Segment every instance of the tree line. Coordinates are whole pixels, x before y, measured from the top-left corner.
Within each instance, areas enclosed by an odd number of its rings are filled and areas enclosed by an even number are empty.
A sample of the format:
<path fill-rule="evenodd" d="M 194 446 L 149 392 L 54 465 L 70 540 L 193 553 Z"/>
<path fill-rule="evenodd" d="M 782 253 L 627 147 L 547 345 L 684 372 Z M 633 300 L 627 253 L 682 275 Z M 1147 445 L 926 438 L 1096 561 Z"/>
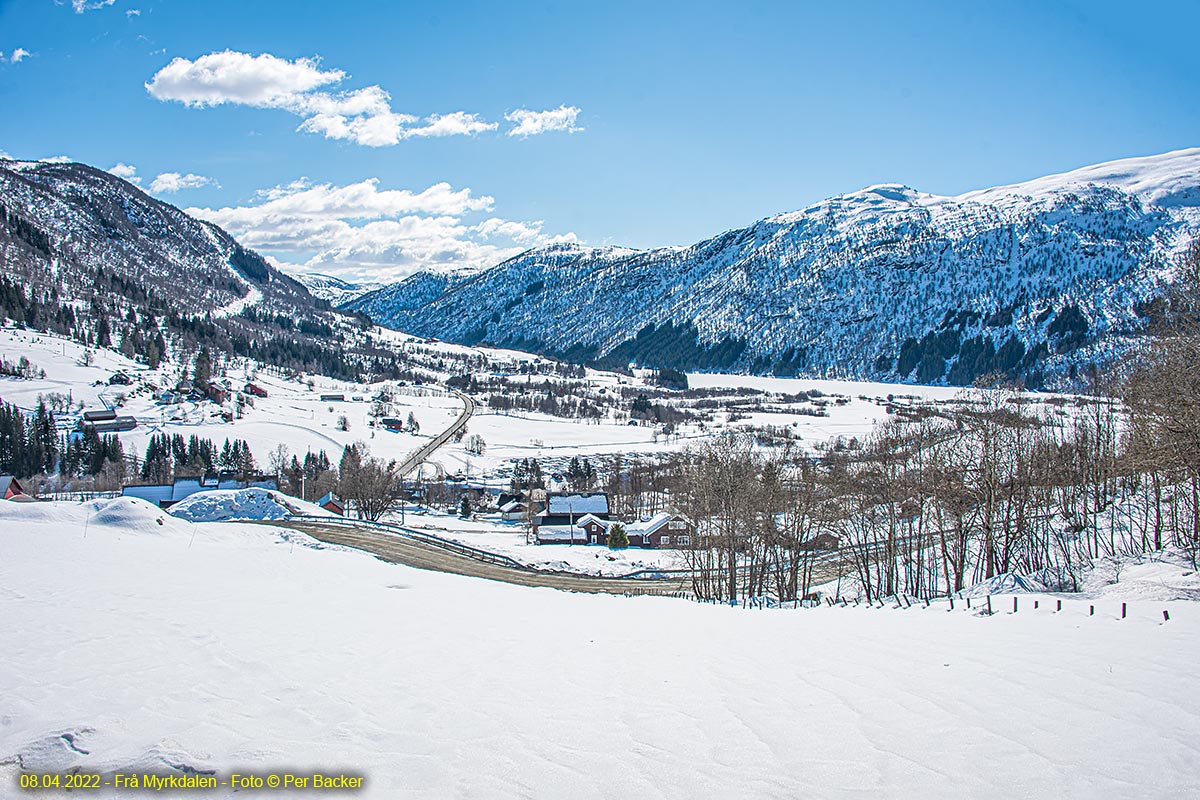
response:
<path fill-rule="evenodd" d="M 956 406 L 913 415 L 893 414 L 860 441 L 835 443 L 812 453 L 794 447 L 758 448 L 748 433 L 728 433 L 662 463 L 621 468 L 609 479 L 615 506 L 648 512 L 671 506 L 687 512 L 697 524 L 687 555 L 697 596 L 722 601 L 768 594 L 786 601 L 804 598 L 817 583 L 834 582 L 836 592 L 861 593 L 870 599 L 901 594 L 925 598 L 949 594 L 1004 573 L 1030 574 L 1054 590 L 1077 591 L 1086 573 L 1098 567 L 1115 579 L 1129 560 L 1174 547 L 1196 566 L 1200 552 L 1200 272 L 1200 244 L 1193 246 L 1182 264 L 1178 288 L 1158 311 L 1153 338 L 1108 374 L 1092 373 L 1092 395 L 1070 403 L 1033 403 L 1021 389 L 1005 387 L 995 375 Z"/>

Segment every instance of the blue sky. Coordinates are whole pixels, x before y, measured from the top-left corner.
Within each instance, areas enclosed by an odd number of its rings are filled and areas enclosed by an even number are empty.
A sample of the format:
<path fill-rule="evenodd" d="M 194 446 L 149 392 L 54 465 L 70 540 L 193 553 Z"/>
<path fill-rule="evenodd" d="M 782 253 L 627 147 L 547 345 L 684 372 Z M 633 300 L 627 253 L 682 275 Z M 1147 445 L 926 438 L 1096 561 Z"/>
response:
<path fill-rule="evenodd" d="M 1112 159 L 1200 145 L 1200 50 L 1194 46 L 1200 3 L 843 3 L 363 3 L 100 0 L 0 0 L 0 150 L 18 158 L 69 157 L 132 177 L 162 199 L 202 213 L 283 262 L 350 277 L 391 279 L 420 267 L 477 267 L 532 245 L 561 239 L 640 247 L 689 243 L 865 185 L 895 181 L 943 195 L 1012 182 Z"/>

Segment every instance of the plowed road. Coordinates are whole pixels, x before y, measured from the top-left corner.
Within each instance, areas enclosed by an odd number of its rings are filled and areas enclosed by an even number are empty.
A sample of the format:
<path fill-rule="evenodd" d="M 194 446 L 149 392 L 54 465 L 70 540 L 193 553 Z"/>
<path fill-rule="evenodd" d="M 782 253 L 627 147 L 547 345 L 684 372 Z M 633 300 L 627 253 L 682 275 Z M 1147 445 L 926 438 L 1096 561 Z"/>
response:
<path fill-rule="evenodd" d="M 590 593 L 653 595 L 690 594 L 690 578 L 640 579 L 607 578 L 516 568 L 487 563 L 441 549 L 436 546 L 365 528 L 351 529 L 346 527 L 309 522 L 293 522 L 283 519 L 267 523 L 297 530 L 323 542 L 351 547 L 368 552 L 384 561 L 424 569 L 487 579 L 531 587 L 543 587 Z"/>

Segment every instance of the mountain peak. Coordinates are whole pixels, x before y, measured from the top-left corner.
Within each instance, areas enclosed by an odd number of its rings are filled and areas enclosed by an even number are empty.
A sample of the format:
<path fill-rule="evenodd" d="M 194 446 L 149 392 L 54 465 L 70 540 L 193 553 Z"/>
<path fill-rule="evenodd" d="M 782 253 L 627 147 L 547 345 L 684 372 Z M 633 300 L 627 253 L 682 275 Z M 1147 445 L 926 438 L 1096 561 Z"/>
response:
<path fill-rule="evenodd" d="M 463 281 L 419 282 L 388 287 L 351 304 L 380 321 L 413 334 L 466 343 L 514 344 L 577 358 L 655 366 L 968 384 L 981 375 L 998 371 L 1036 386 L 1118 353 L 1146 328 L 1139 310 L 1166 290 L 1176 252 L 1200 231 L 1194 215 L 1200 183 L 1200 150 L 1184 150 L 1159 156 L 1111 162 L 1019 184 L 951 197 L 931 194 L 897 183 L 876 184 L 729 232 L 689 247 L 636 251 L 562 244 L 527 252 Z"/>
<path fill-rule="evenodd" d="M 1186 209 L 1200 209 L 1200 148 L 1189 148 L 1156 155 L 1122 159 L 1084 167 L 1019 183 L 968 192 L 958 196 L 956 200 L 1007 204 L 1016 199 L 1040 200 L 1052 195 L 1083 189 L 1091 185 L 1110 186 L 1136 196 L 1144 202 L 1163 208 Z"/>

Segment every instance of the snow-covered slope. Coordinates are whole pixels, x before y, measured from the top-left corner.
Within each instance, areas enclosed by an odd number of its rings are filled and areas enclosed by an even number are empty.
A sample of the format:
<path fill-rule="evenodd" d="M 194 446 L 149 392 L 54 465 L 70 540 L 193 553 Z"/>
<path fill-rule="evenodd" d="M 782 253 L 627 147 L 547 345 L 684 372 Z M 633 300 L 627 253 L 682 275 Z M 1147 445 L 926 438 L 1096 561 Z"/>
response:
<path fill-rule="evenodd" d="M 1115 162 L 1021 184 L 947 198 L 898 185 L 879 185 L 836 197 L 688 247 L 641 251 L 561 245 L 530 251 L 474 276 L 454 279 L 421 274 L 353 301 L 350 306 L 409 333 L 458 341 L 516 345 L 584 358 L 602 356 L 657 365 L 963 383 L 991 370 L 1024 376 L 1032 383 L 1090 361 L 1108 358 L 1144 328 L 1143 309 L 1173 280 L 1176 255 L 1200 231 L 1200 148 Z"/>
<path fill-rule="evenodd" d="M 264 311 L 286 311 L 293 317 L 313 306 L 314 301 L 301 284 L 281 273 L 216 226 L 197 219 L 144 193 L 141 189 L 105 171 L 77 163 L 32 163 L 0 159 L 0 260 L 7 274 L 20 276 L 22 283 L 38 289 L 51 286 L 66 297 L 86 298 L 94 291 L 106 296 L 122 295 L 183 314 L 211 313 L 216 317 L 229 316 L 265 302 Z"/>
<path fill-rule="evenodd" d="M 367 782 L 356 798 L 928 798 L 1191 798 L 1200 782 L 1200 695 L 1187 689 L 1200 681 L 1200 620 L 1194 603 L 1131 602 L 1124 621 L 1118 604 L 1065 602 L 1061 614 L 1023 600 L 1021 613 L 982 617 L 942 603 L 902 610 L 854 608 L 751 611 L 664 598 L 576 595 L 409 569 L 268 526 L 185 522 L 127 497 L 92 503 L 0 504 L 0 795 L 18 798 L 17 771 L 188 774 L 358 774 Z M 219 798 L 257 796 L 220 785 L 210 791 L 164 793 Z M 83 794 L 100 798 L 142 796 L 103 786 Z M 262 791 L 262 796 L 301 797 L 324 793 L 311 791 Z"/>
<path fill-rule="evenodd" d="M 365 294 L 380 288 L 382 284 L 374 283 L 354 283 L 348 282 L 334 276 L 317 273 L 309 273 L 295 272 L 292 276 L 305 286 L 313 296 L 327 301 L 336 306 L 341 306 Z"/>

